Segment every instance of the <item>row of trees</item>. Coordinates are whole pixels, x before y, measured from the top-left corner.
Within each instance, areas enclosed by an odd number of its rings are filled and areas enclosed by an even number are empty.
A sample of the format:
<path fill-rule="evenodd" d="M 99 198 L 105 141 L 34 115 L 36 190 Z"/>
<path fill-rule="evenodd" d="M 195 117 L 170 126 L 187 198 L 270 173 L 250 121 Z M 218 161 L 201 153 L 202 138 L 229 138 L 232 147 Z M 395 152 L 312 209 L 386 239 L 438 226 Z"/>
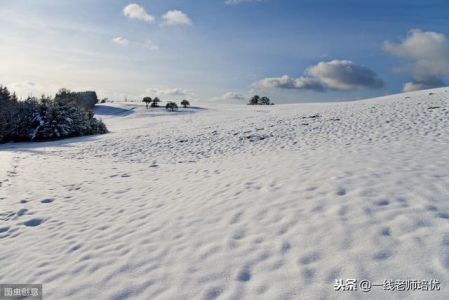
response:
<path fill-rule="evenodd" d="M 84 92 L 72 92 L 66 89 L 61 89 L 54 98 L 48 97 L 42 95 L 40 99 L 33 97 L 29 97 L 23 101 L 19 101 L 14 94 L 10 94 L 7 88 L 0 85 L 0 143 L 15 141 L 33 141 L 54 140 L 63 138 L 95 134 L 107 133 L 107 127 L 101 120 L 97 120 L 94 116 L 93 109 L 98 100 L 96 93 L 92 91 Z"/>
<path fill-rule="evenodd" d="M 151 97 L 144 97 L 142 101 L 146 103 L 146 107 L 147 109 L 150 107 L 157 107 L 159 106 L 158 103 L 163 102 L 157 97 L 156 96 L 153 100 Z M 185 106 L 183 107 L 185 108 L 188 106 L 190 106 L 190 104 L 188 100 L 185 99 L 181 101 L 181 105 Z M 173 103 L 177 104 L 174 102 L 168 102 L 168 104 Z M 166 107 L 167 109 L 167 106 Z"/>
<path fill-rule="evenodd" d="M 144 97 L 142 101 L 146 103 L 146 108 L 148 109 L 150 106 L 151 103 L 151 107 L 158 107 L 158 103 L 162 101 L 157 97 L 156 96 L 153 100 L 151 97 Z"/>
<path fill-rule="evenodd" d="M 257 95 L 256 95 L 252 97 L 249 102 L 248 105 L 274 105 L 274 103 L 270 103 L 270 99 L 269 98 L 265 96 L 261 97 Z"/>

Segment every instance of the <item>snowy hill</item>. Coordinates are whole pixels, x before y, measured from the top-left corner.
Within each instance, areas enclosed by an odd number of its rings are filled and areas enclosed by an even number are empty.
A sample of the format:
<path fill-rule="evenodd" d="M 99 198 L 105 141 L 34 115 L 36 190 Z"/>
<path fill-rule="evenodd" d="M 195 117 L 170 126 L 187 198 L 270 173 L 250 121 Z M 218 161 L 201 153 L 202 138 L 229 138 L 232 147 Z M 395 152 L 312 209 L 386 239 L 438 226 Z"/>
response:
<path fill-rule="evenodd" d="M 45 299 L 402 299 L 449 299 L 449 89 L 443 88 L 353 102 L 260 106 L 209 104 L 173 113 L 160 109 L 146 109 L 143 103 L 122 103 L 98 105 L 95 113 L 107 124 L 110 134 L 42 143 L 23 143 L 0 145 L 0 283 L 43 283 Z M 339 279 L 348 287 L 347 279 L 370 280 L 373 285 L 369 291 L 334 291 Z M 384 280 L 392 280 L 397 290 L 408 287 L 409 291 L 390 291 Z"/>

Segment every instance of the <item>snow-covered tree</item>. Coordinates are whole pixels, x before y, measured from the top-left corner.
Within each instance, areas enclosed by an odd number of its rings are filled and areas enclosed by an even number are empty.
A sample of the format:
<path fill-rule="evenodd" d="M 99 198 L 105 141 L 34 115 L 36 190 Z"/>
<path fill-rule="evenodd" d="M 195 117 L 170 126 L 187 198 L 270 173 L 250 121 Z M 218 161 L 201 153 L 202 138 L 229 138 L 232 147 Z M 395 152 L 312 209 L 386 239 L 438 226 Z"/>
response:
<path fill-rule="evenodd" d="M 96 92 L 73 93 L 62 88 L 54 99 L 43 96 L 39 99 L 30 97 L 24 101 L 16 101 L 15 95 L 11 96 L 7 93 L 7 89 L 0 86 L 0 142 L 13 141 L 29 141 L 52 140 L 70 137 L 104 133 L 106 133 L 107 129 L 104 123 L 100 120 L 95 119 L 92 110 L 96 100 Z"/>

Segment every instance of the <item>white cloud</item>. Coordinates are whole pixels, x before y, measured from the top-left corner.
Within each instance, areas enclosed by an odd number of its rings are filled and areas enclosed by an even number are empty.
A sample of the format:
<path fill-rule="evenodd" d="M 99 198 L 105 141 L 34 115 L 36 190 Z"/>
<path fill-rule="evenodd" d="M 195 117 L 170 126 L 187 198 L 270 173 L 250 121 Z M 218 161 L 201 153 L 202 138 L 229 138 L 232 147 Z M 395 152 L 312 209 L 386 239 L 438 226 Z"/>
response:
<path fill-rule="evenodd" d="M 288 75 L 283 75 L 285 76 L 279 77 L 266 78 L 260 81 L 260 86 L 268 88 L 292 89 L 294 89 L 294 78 L 289 77 Z"/>
<path fill-rule="evenodd" d="M 159 95 L 176 96 L 185 96 L 189 94 L 189 91 L 180 89 L 178 88 L 166 89 L 150 88 L 149 88 L 145 90 L 147 93 Z"/>
<path fill-rule="evenodd" d="M 242 100 L 244 100 L 247 98 L 244 94 L 233 92 L 227 92 L 223 95 L 218 97 L 213 97 L 208 99 L 206 102 L 223 103 L 242 103 Z"/>
<path fill-rule="evenodd" d="M 151 22 L 155 20 L 154 16 L 151 15 L 147 13 L 145 9 L 137 4 L 132 3 L 126 6 L 123 11 L 124 15 L 132 19 L 136 19 L 141 20 L 148 22 Z"/>
<path fill-rule="evenodd" d="M 322 92 L 325 91 L 325 87 L 323 85 L 321 81 L 314 78 L 306 77 L 302 76 L 294 80 L 294 87 L 297 89 L 301 89 L 310 90 L 318 92 Z"/>
<path fill-rule="evenodd" d="M 413 81 L 411 82 L 405 83 L 403 87 L 403 92 L 409 92 L 421 90 L 434 88 L 446 86 L 442 80 L 441 77 L 437 76 L 433 76 L 429 74 L 425 74 L 424 77 L 419 74 L 415 74 L 413 77 Z"/>
<path fill-rule="evenodd" d="M 151 50 L 158 50 L 159 48 L 158 46 L 154 44 L 151 40 L 146 40 L 145 44 L 144 45 L 145 48 Z"/>
<path fill-rule="evenodd" d="M 376 73 L 366 67 L 357 65 L 351 61 L 343 60 L 342 61 L 336 60 L 329 62 L 321 62 L 314 66 L 308 68 L 305 73 L 310 76 L 314 77 L 328 86 L 333 89 L 340 90 L 348 90 L 375 89 L 381 89 L 385 87 L 384 82 L 380 79 Z"/>
<path fill-rule="evenodd" d="M 305 75 L 298 78 L 292 78 L 287 75 L 281 77 L 267 78 L 263 79 L 256 84 L 257 87 L 269 88 L 307 90 L 322 92 L 329 90 L 339 90 L 346 91 L 366 89 L 381 89 L 385 87 L 384 82 L 371 70 L 363 66 L 355 65 L 353 62 L 344 60 L 343 61 L 336 60 L 329 62 L 321 62 L 306 69 Z"/>
<path fill-rule="evenodd" d="M 445 35 L 434 32 L 424 32 L 419 29 L 409 30 L 407 37 L 398 44 L 395 44 L 389 41 L 385 41 L 383 46 L 385 51 L 398 56 L 414 60 L 422 60 L 426 61 L 432 59 L 443 59 L 449 57 L 449 39 Z"/>
<path fill-rule="evenodd" d="M 192 21 L 190 19 L 186 14 L 179 10 L 171 10 L 162 16 L 164 20 L 163 24 L 166 25 L 192 25 Z"/>
<path fill-rule="evenodd" d="M 300 77 L 296 79 L 292 78 L 287 75 L 281 76 L 283 77 L 266 78 L 260 81 L 259 84 L 262 87 L 268 88 L 291 89 L 300 89 L 318 91 L 324 91 L 324 87 L 318 79 L 312 78 Z"/>
<path fill-rule="evenodd" d="M 245 99 L 243 95 L 238 93 L 232 92 L 228 92 L 226 93 L 221 97 L 224 99 L 240 100 L 244 100 Z"/>
<path fill-rule="evenodd" d="M 120 45 L 124 45 L 124 46 L 129 44 L 129 40 L 126 39 L 121 37 L 116 37 L 112 39 L 112 43 L 113 42 Z"/>
<path fill-rule="evenodd" d="M 402 93 L 403 92 L 410 92 L 417 91 L 421 90 L 434 88 L 436 86 L 431 86 L 426 84 L 414 82 L 408 82 L 403 85 Z"/>
<path fill-rule="evenodd" d="M 239 4 L 243 2 L 259 2 L 263 0 L 226 0 L 225 3 L 228 4 Z"/>
<path fill-rule="evenodd" d="M 425 32 L 419 29 L 414 29 L 409 31 L 407 35 L 401 42 L 396 44 L 386 40 L 383 45 L 384 51 L 396 56 L 409 60 L 412 64 L 411 73 L 413 80 L 405 84 L 403 90 L 404 92 L 444 86 L 442 76 L 449 76 L 449 38 L 443 34 L 432 32 Z M 399 70 L 406 70 L 411 68 L 396 68 Z"/>

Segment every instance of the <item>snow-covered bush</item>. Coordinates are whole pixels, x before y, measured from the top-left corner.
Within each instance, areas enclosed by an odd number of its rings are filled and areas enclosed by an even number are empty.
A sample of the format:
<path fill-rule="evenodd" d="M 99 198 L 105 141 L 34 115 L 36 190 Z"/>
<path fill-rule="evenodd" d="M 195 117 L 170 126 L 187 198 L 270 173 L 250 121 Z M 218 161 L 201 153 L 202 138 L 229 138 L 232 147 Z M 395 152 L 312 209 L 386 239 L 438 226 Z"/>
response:
<path fill-rule="evenodd" d="M 101 120 L 99 121 L 93 117 L 92 111 L 87 109 L 78 103 L 65 99 L 57 98 L 53 100 L 47 99 L 44 101 L 41 100 L 41 105 L 39 111 L 33 113 L 32 122 L 32 131 L 28 133 L 29 140 L 49 140 L 86 135 L 106 133 L 107 131 L 106 127 Z"/>

